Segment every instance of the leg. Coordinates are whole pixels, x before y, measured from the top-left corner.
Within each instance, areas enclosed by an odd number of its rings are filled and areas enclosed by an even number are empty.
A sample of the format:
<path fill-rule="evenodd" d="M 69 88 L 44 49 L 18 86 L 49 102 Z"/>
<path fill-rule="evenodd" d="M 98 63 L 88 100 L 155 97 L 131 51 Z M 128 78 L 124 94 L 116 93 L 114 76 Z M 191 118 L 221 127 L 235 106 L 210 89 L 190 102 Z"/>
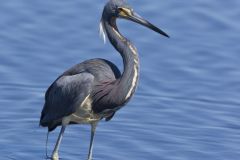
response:
<path fill-rule="evenodd" d="M 88 160 L 92 160 L 92 154 L 93 148 L 93 144 L 95 133 L 96 128 L 97 126 L 97 122 L 93 122 L 92 124 L 91 122 L 91 137 L 89 151 L 88 156 Z"/>
<path fill-rule="evenodd" d="M 49 132 L 48 130 L 47 135 L 45 147 L 46 156 L 46 160 L 47 159 L 51 158 L 48 156 L 48 140 L 49 136 Z"/>
<path fill-rule="evenodd" d="M 52 155 L 52 160 L 59 160 L 58 152 L 59 148 L 60 145 L 62 140 L 63 136 L 66 126 L 64 124 L 62 127 L 57 141 Z"/>

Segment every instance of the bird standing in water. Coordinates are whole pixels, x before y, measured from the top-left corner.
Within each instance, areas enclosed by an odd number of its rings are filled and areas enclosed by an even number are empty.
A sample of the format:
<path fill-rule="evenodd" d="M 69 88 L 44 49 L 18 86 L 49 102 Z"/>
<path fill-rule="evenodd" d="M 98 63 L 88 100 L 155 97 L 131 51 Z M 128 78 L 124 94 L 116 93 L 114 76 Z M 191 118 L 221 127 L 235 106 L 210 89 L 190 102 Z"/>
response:
<path fill-rule="evenodd" d="M 52 160 L 58 160 L 59 158 L 58 151 L 66 126 L 70 124 L 91 124 L 91 138 L 88 156 L 88 160 L 92 160 L 93 139 L 94 141 L 95 130 L 99 121 L 103 119 L 107 121 L 111 120 L 115 113 L 129 101 L 134 93 L 138 82 L 139 72 L 139 60 L 137 51 L 134 45 L 120 33 L 116 24 L 117 18 L 127 19 L 147 27 L 158 33 L 168 37 L 168 35 L 135 13 L 131 7 L 123 0 L 109 0 L 104 8 L 100 25 L 100 31 L 105 39 L 107 37 L 116 50 L 120 53 L 123 59 L 124 68 L 122 74 L 119 70 L 112 62 L 104 59 L 93 59 L 85 61 L 74 66 L 66 71 L 56 79 L 48 89 L 45 95 L 45 103 L 41 114 L 40 125 L 44 127 L 48 127 L 48 132 L 53 131 L 57 126 L 61 126 L 61 130 L 59 136 L 52 154 Z"/>

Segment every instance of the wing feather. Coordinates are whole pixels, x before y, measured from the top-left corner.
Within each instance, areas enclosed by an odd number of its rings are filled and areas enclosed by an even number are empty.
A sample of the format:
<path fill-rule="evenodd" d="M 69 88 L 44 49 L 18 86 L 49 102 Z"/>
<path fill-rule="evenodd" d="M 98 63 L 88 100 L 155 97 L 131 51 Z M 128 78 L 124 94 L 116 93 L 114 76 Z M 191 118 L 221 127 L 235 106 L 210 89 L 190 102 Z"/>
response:
<path fill-rule="evenodd" d="M 42 111 L 40 123 L 43 126 L 48 126 L 48 125 L 53 123 L 53 121 L 56 121 L 75 112 L 77 108 L 91 92 L 94 79 L 93 75 L 87 72 L 84 72 L 73 75 L 63 75 L 58 78 L 49 88 L 46 93 L 45 98 L 45 103 L 44 107 Z"/>

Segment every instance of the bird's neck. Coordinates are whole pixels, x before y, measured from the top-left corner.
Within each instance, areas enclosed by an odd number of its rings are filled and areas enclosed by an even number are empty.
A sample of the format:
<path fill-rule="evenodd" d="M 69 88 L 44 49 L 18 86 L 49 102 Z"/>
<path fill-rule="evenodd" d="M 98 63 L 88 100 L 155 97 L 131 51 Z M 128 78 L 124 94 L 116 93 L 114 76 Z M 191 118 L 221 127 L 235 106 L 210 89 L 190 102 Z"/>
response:
<path fill-rule="evenodd" d="M 120 34 L 116 25 L 116 19 L 112 19 L 111 21 L 105 22 L 103 24 L 106 30 L 107 35 L 111 43 L 115 48 L 121 55 L 123 58 L 123 65 L 124 67 L 123 72 L 120 78 L 115 81 L 118 85 L 118 96 L 120 96 L 123 101 L 127 102 L 132 96 L 135 91 L 138 82 L 139 72 L 139 62 L 138 55 L 137 51 L 135 47 L 130 41 Z"/>

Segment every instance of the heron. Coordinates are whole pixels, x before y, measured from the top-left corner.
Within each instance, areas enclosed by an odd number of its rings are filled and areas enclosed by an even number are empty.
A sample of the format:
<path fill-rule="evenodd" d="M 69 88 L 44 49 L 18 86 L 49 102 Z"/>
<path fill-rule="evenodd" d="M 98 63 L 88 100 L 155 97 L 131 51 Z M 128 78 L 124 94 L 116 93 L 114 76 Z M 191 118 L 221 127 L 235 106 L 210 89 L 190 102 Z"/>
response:
<path fill-rule="evenodd" d="M 121 55 L 123 62 L 123 70 L 121 73 L 115 64 L 107 60 L 99 58 L 87 60 L 72 67 L 59 76 L 50 86 L 45 93 L 45 103 L 42 110 L 40 120 L 40 125 L 44 127 L 48 127 L 48 133 L 54 130 L 57 126 L 62 126 L 55 146 L 51 156 L 53 160 L 59 160 L 59 149 L 66 127 L 71 124 L 87 124 L 91 125 L 91 132 L 89 149 L 88 154 L 88 160 L 92 160 L 93 148 L 93 143 L 96 129 L 98 122 L 104 119 L 109 122 L 118 110 L 122 108 L 131 98 L 135 92 L 139 77 L 139 60 L 136 47 L 126 38 L 120 33 L 116 23 L 118 18 L 132 21 L 142 25 L 166 37 L 170 37 L 166 33 L 138 15 L 128 4 L 126 0 L 109 0 L 104 7 L 100 23 L 100 31 L 105 39 L 107 37 L 112 45 Z"/>

